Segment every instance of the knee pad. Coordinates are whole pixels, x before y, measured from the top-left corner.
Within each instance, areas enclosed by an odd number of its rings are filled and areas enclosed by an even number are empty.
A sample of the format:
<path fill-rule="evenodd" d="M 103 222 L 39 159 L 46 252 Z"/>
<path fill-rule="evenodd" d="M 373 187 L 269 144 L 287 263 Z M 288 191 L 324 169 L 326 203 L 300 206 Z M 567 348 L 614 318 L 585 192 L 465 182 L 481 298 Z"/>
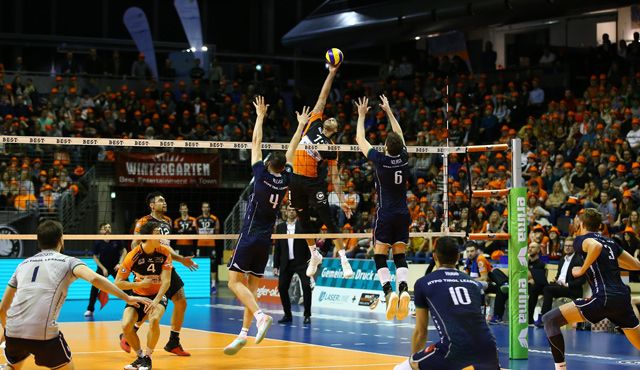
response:
<path fill-rule="evenodd" d="M 557 308 L 550 311 L 543 315 L 542 320 L 544 327 L 546 333 L 548 337 L 552 337 L 561 334 L 560 328 L 568 323 L 562 314 L 559 308 Z"/>
<path fill-rule="evenodd" d="M 374 257 L 375 264 L 376 266 L 376 270 L 379 270 L 383 268 L 387 268 L 387 256 L 383 254 L 375 254 Z"/>
<path fill-rule="evenodd" d="M 407 267 L 408 267 L 406 260 L 406 254 L 404 253 L 400 253 L 402 254 L 395 254 L 394 253 L 393 258 L 396 268 Z"/>

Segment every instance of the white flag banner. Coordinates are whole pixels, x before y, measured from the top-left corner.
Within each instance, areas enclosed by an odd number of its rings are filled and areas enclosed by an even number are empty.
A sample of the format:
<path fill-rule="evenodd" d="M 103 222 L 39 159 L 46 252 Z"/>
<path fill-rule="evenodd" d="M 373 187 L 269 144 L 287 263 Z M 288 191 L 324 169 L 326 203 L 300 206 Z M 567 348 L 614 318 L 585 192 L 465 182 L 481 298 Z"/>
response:
<path fill-rule="evenodd" d="M 196 58 L 203 60 L 202 56 L 204 52 L 201 48 L 204 46 L 200 13 L 197 0 L 174 0 L 174 5 L 178 14 L 184 29 L 185 34 L 187 38 L 192 51 L 195 49 L 194 53 Z"/>
<path fill-rule="evenodd" d="M 143 10 L 137 7 L 131 7 L 124 12 L 123 21 L 139 51 L 144 54 L 146 62 L 150 69 L 153 76 L 157 81 L 158 77 L 158 71 L 154 46 L 148 20 Z"/>

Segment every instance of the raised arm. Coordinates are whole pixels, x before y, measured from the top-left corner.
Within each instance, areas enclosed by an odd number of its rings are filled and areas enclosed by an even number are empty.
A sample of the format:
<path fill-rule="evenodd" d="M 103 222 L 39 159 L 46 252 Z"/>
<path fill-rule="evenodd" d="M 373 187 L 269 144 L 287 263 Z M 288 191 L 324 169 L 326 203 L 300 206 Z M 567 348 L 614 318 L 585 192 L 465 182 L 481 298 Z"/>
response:
<path fill-rule="evenodd" d="M 624 250 L 621 255 L 617 258 L 618 263 L 620 268 L 627 270 L 633 271 L 637 271 L 640 270 L 640 261 Z"/>
<path fill-rule="evenodd" d="M 338 66 L 329 66 L 329 72 L 325 80 L 321 90 L 320 94 L 316 103 L 312 111 L 315 113 L 323 112 L 326 104 L 327 99 L 330 93 L 333 81 L 337 72 Z"/>
<path fill-rule="evenodd" d="M 364 123 L 366 115 L 370 108 L 368 105 L 368 97 L 362 97 L 355 102 L 358 112 L 358 117 L 356 133 L 356 141 L 364 155 L 368 156 L 369 152 L 372 147 L 365 137 L 365 132 Z"/>
<path fill-rule="evenodd" d="M 404 139 L 403 133 L 401 128 L 398 122 L 395 117 L 393 112 L 390 106 L 387 98 L 385 95 L 381 95 L 380 98 L 382 102 L 380 106 L 386 114 L 389 119 L 393 131 L 400 136 L 404 144 L 406 145 Z"/>
<path fill-rule="evenodd" d="M 302 113 L 296 112 L 298 124 L 297 128 L 289 144 L 286 154 L 286 163 L 293 164 L 295 154 L 298 145 L 301 139 L 303 129 L 306 124 L 310 118 L 310 107 L 303 107 Z"/>
<path fill-rule="evenodd" d="M 251 163 L 252 165 L 258 161 L 262 160 L 262 151 L 261 146 L 262 142 L 263 130 L 262 128 L 264 119 L 268 108 L 264 101 L 264 97 L 260 96 L 257 96 L 253 104 L 256 109 L 257 116 L 253 132 L 252 140 L 251 157 Z"/>

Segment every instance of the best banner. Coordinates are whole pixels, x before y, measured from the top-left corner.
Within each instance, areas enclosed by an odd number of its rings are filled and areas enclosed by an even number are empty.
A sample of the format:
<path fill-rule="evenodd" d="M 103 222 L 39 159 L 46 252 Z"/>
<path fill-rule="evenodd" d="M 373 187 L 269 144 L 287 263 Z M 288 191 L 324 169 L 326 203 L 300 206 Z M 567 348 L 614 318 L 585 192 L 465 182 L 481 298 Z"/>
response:
<path fill-rule="evenodd" d="M 528 271 L 527 248 L 528 233 L 526 203 L 526 188 L 511 188 L 509 195 L 508 214 L 509 222 L 509 231 L 510 237 L 508 251 L 509 293 L 509 359 L 528 359 Z"/>
<path fill-rule="evenodd" d="M 159 153 L 154 154 L 132 153 L 117 153 L 115 164 L 116 183 L 121 186 L 136 186 L 184 188 L 208 188 L 219 187 L 221 180 L 221 172 L 219 156 L 210 154 Z"/>

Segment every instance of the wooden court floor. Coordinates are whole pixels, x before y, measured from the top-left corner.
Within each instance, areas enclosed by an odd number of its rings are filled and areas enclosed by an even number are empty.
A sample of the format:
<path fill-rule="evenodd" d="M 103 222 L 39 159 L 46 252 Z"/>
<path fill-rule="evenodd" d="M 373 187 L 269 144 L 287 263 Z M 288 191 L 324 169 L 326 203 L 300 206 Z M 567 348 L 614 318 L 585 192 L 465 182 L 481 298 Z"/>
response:
<path fill-rule="evenodd" d="M 234 356 L 223 355 L 223 348 L 234 339 L 234 335 L 184 328 L 181 333 L 181 340 L 185 349 L 191 352 L 192 357 L 180 357 L 167 353 L 162 348 L 169 337 L 169 326 L 162 325 L 159 343 L 152 357 L 154 370 L 185 369 L 245 370 L 306 369 L 357 369 L 364 368 L 372 370 L 392 369 L 394 365 L 403 361 L 404 357 L 370 353 L 278 340 L 266 339 L 259 345 L 253 344 L 253 337 L 249 341 L 247 346 Z M 120 323 L 112 321 L 94 322 L 61 323 L 60 327 L 71 349 L 76 370 L 111 370 L 120 369 L 134 360 L 134 355 L 123 352 L 119 347 L 117 339 L 120 332 Z M 146 343 L 146 323 L 139 332 L 142 343 Z M 24 369 L 39 369 L 30 357 Z"/>

